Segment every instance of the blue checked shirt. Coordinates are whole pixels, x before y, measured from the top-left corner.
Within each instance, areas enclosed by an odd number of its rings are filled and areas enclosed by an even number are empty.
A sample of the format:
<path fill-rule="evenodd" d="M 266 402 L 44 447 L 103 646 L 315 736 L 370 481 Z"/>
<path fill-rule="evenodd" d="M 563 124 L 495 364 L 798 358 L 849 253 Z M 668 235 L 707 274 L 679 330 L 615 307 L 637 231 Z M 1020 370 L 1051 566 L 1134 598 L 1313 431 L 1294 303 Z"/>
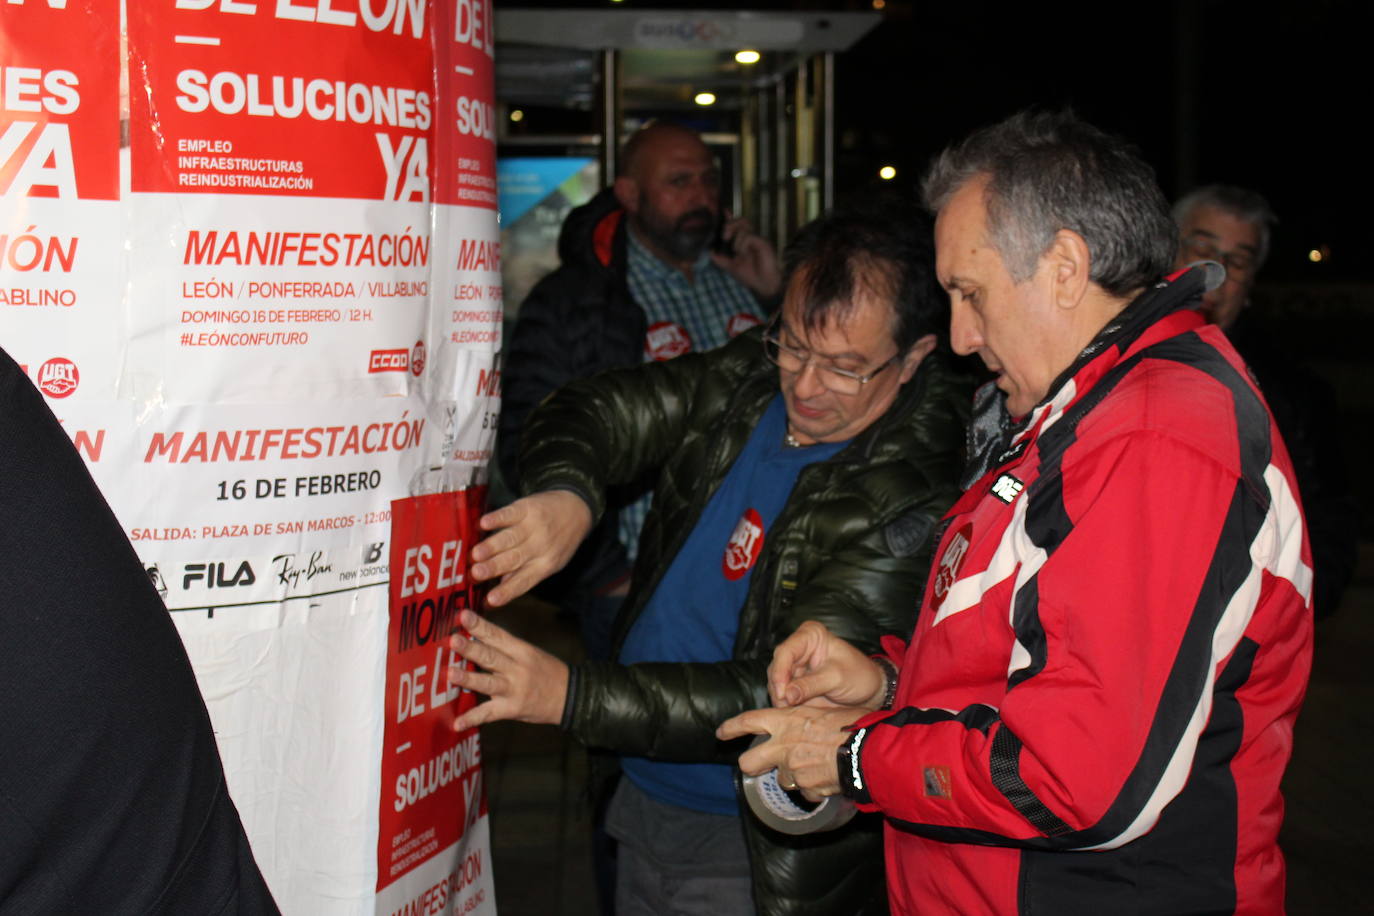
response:
<path fill-rule="evenodd" d="M 645 361 L 667 358 L 691 351 L 700 352 L 721 346 L 733 335 L 764 319 L 763 311 L 749 290 L 713 263 L 708 252 L 703 252 L 693 266 L 691 282 L 677 269 L 662 262 L 636 239 L 633 232 L 628 232 L 627 257 L 627 281 L 632 298 L 645 312 L 649 331 L 645 349 Z M 618 535 L 633 563 L 636 556 L 639 535 L 653 495 L 647 494 L 639 500 L 623 508 L 618 519 Z"/>

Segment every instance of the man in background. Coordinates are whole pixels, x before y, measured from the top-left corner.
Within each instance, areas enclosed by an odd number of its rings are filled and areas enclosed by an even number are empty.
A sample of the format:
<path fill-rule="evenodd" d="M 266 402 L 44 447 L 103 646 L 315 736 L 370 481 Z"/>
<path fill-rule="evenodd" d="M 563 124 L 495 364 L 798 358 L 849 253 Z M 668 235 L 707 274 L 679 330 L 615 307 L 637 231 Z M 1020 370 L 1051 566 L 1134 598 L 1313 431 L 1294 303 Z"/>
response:
<path fill-rule="evenodd" d="M 561 265 L 536 285 L 520 309 L 504 363 L 498 453 L 501 473 L 510 490 L 520 492 L 517 452 L 530 412 L 549 395 L 569 383 L 608 370 L 710 350 L 760 321 L 781 292 L 780 271 L 773 248 L 741 219 L 721 221 L 721 169 L 697 132 L 670 123 L 654 123 L 633 134 L 621 152 L 619 174 L 612 185 L 567 216 L 557 242 Z M 608 492 L 608 509 L 563 572 L 547 585 L 543 594 L 578 619 L 586 656 L 597 661 L 611 658 L 611 625 L 627 594 L 639 536 L 650 502 L 650 481 L 634 479 Z M 593 857 L 603 901 L 609 899 L 614 882 L 614 846 L 601 829 L 612 768 L 594 754 L 592 763 Z"/>
<path fill-rule="evenodd" d="M 1207 318 L 1228 334 L 1249 304 L 1255 278 L 1268 256 L 1272 229 L 1277 220 L 1267 200 L 1257 192 L 1228 185 L 1214 184 L 1194 189 L 1174 203 L 1173 214 L 1179 229 L 1178 267 L 1206 259 L 1222 263 L 1226 269 L 1225 282 L 1204 294 L 1202 308 Z"/>
<path fill-rule="evenodd" d="M 712 349 L 759 322 L 780 293 L 781 277 L 775 253 L 742 219 L 721 221 L 721 173 L 714 157 L 695 130 L 657 122 L 639 131 L 627 142 L 621 156 L 621 174 L 593 200 L 569 213 L 559 238 L 560 267 L 537 284 L 520 309 L 504 368 L 499 453 L 503 475 L 512 490 L 519 491 L 518 446 L 530 411 L 548 395 L 572 381 L 605 371 Z M 611 508 L 555 586 L 559 603 L 580 616 L 586 648 L 591 658 L 608 657 L 611 621 L 626 593 L 638 537 L 649 502 L 646 482 L 635 480 L 611 493 Z M 712 250 L 712 240 L 720 238 L 727 253 Z"/>
<path fill-rule="evenodd" d="M 1314 611 L 1319 619 L 1334 612 L 1353 574 L 1357 556 L 1358 524 L 1356 507 L 1350 493 L 1332 385 L 1308 369 L 1281 339 L 1282 332 L 1249 309 L 1256 277 L 1267 260 L 1276 217 L 1266 198 L 1254 190 L 1216 183 L 1195 189 L 1179 199 L 1172 209 L 1181 234 L 1177 267 L 1207 259 L 1225 265 L 1226 281 L 1203 297 L 1202 312 L 1224 332 L 1255 374 L 1291 456 L 1297 474 L 1314 560 Z"/>

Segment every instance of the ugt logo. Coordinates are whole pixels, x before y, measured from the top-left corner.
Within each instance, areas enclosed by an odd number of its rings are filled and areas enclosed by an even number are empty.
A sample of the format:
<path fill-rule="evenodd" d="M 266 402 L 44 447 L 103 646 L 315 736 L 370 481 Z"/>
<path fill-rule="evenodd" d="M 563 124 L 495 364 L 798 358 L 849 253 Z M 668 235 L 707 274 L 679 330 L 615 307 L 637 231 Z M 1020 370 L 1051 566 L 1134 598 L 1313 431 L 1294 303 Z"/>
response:
<path fill-rule="evenodd" d="M 723 574 L 729 581 L 735 581 L 741 578 L 751 569 L 761 552 L 764 540 L 764 528 L 761 517 L 755 509 L 749 507 L 740 518 L 726 546 L 723 558 Z"/>
<path fill-rule="evenodd" d="M 71 360 L 61 357 L 53 357 L 40 366 L 35 385 L 49 397 L 58 399 L 67 397 L 74 392 L 78 385 L 80 376 L 77 367 Z"/>
<path fill-rule="evenodd" d="M 944 551 L 934 577 L 932 589 L 933 596 L 932 609 L 938 609 L 943 603 L 955 581 L 971 543 L 971 524 L 966 524 L 953 535 Z"/>

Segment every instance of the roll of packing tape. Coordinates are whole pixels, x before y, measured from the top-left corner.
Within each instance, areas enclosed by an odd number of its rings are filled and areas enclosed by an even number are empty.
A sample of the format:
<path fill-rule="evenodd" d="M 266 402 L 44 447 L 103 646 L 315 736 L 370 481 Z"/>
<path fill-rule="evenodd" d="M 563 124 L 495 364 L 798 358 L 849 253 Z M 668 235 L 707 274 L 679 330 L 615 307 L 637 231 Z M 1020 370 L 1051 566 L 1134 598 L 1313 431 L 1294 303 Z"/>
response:
<path fill-rule="evenodd" d="M 758 776 L 743 775 L 742 781 L 745 798 L 751 810 L 760 821 L 772 829 L 785 834 L 800 835 L 836 829 L 849 821 L 857 811 L 853 802 L 842 796 L 828 796 L 819 803 L 808 802 L 798 791 L 789 792 L 780 786 L 775 769 Z M 767 736 L 761 736 L 754 743 L 765 740 Z"/>

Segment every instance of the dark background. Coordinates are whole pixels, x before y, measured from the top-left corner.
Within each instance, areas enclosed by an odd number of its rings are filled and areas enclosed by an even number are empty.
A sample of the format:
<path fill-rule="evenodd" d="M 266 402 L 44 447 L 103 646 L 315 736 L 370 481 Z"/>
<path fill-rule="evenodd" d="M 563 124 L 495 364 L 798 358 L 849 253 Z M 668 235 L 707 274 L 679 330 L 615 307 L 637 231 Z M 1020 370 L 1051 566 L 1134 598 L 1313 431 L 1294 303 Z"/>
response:
<path fill-rule="evenodd" d="M 918 174 L 931 155 L 952 139 L 1025 106 L 1071 105 L 1087 119 L 1140 145 L 1170 199 L 1199 184 L 1218 181 L 1255 188 L 1269 197 L 1281 219 L 1266 277 L 1270 281 L 1367 279 L 1371 229 L 1364 216 L 1369 156 L 1364 112 L 1368 110 L 1371 15 L 1368 5 L 1328 0 L 1267 4 L 1226 0 L 1177 0 L 1171 3 L 1098 3 L 1018 4 L 972 0 L 910 3 L 889 1 L 883 22 L 838 63 L 837 102 L 841 144 L 840 175 L 872 175 L 875 152 L 896 160 L 901 174 Z M 1308 260 L 1308 251 L 1326 244 L 1331 255 L 1319 265 Z"/>
<path fill-rule="evenodd" d="M 1365 456 L 1374 450 L 1374 374 L 1369 341 L 1374 338 L 1374 277 L 1367 254 L 1374 248 L 1374 232 L 1366 215 L 1371 200 L 1367 119 L 1374 37 L 1374 4 L 1328 0 L 1258 3 L 1239 0 L 1168 0 L 1154 3 L 1092 2 L 1009 3 L 986 0 L 880 0 L 882 22 L 848 51 L 836 56 L 836 194 L 876 184 L 880 166 L 896 166 L 896 184 L 913 191 L 931 156 L 972 130 L 1028 106 L 1071 106 L 1084 118 L 1139 145 L 1170 200 L 1203 183 L 1220 182 L 1256 189 L 1268 197 L 1279 217 L 1269 260 L 1260 273 L 1247 320 L 1328 382 L 1342 434 L 1341 446 L 1366 541 L 1374 539 L 1374 492 L 1356 486 Z M 509 6 L 558 8 L 872 11 L 875 0 L 705 2 L 515 0 Z M 543 108 L 515 130 L 594 131 L 592 112 Z M 710 131 L 718 115 L 704 108 L 674 119 Z"/>
<path fill-rule="evenodd" d="M 1012 3 L 987 0 L 885 0 L 881 24 L 836 60 L 837 188 L 841 193 L 872 181 L 880 165 L 896 165 L 899 181 L 914 185 L 932 154 L 981 125 L 1028 106 L 1071 106 L 1087 119 L 1135 142 L 1156 168 L 1165 193 L 1172 198 L 1199 184 L 1220 181 L 1256 188 L 1270 198 L 1281 220 L 1266 278 L 1270 282 L 1365 280 L 1370 276 L 1363 255 L 1374 240 L 1364 216 L 1369 155 L 1366 126 L 1373 17 L 1369 4 L 1334 0 L 1258 3 L 1239 0 L 1175 0 L 1151 3 L 1097 2 Z M 722 9 L 871 11 L 873 0 L 705 2 L 516 0 L 500 6 L 608 9 Z M 1309 261 L 1307 252 L 1325 245 L 1329 254 L 1319 265 Z M 585 118 L 546 110 L 536 117 L 565 116 L 571 128 Z"/>

